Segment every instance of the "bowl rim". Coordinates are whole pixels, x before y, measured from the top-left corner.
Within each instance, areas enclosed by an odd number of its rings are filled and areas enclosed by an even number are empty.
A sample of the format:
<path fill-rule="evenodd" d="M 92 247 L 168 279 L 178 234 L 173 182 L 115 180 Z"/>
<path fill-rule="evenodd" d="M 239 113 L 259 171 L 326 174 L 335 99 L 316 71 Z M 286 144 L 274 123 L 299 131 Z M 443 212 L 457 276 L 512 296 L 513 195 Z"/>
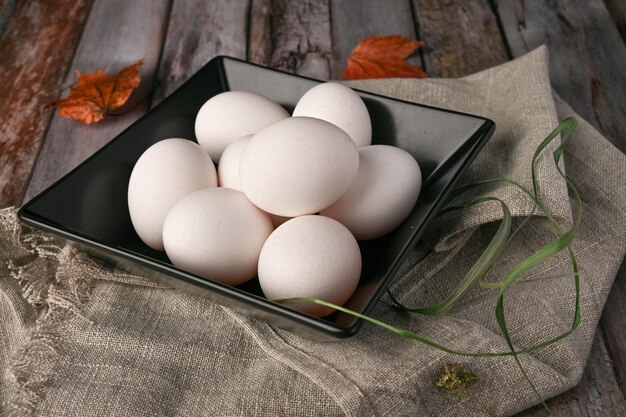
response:
<path fill-rule="evenodd" d="M 247 291 L 198 276 L 146 255 L 100 242 L 78 232 L 67 230 L 61 225 L 49 221 L 30 211 L 29 207 L 47 195 L 53 189 L 75 173 L 106 149 L 116 142 L 145 117 L 176 97 L 189 81 L 203 76 L 206 68 L 210 66 L 217 66 L 221 84 L 226 86 L 225 91 L 230 91 L 223 63 L 228 60 L 280 73 L 289 76 L 321 83 L 326 81 L 294 74 L 252 63 L 242 59 L 220 55 L 212 59 L 155 106 L 150 109 L 81 163 L 27 202 L 22 205 L 17 214 L 19 221 L 55 235 L 100 259 L 127 270 L 135 269 L 138 274 L 149 273 L 166 274 L 173 280 L 167 281 L 170 286 L 180 280 L 213 293 L 209 294 L 202 292 L 201 296 L 228 305 L 228 301 L 239 301 L 258 309 L 272 315 L 272 321 L 279 317 L 287 319 L 286 323 L 281 319 L 279 326 L 307 336 L 312 332 L 317 337 L 346 338 L 354 336 L 365 322 L 362 318 L 356 318 L 350 325 L 344 326 L 303 313 Z M 380 286 L 369 299 L 360 314 L 369 314 L 387 289 L 402 264 L 401 260 L 417 243 L 423 234 L 425 227 L 439 211 L 457 182 L 488 140 L 495 129 L 495 122 L 484 117 L 448 109 L 408 101 L 350 87 L 358 93 L 406 104 L 473 118 L 484 121 L 479 128 L 460 146 L 471 145 L 459 168 L 440 194 L 415 232 L 396 255 L 391 268 L 382 278 Z M 446 167 L 440 165 L 423 181 L 422 190 L 428 185 L 428 181 L 437 171 Z M 308 327 L 303 333 L 301 325 Z M 133 262 L 138 265 L 128 264 L 127 260 Z M 294 327 L 292 321 L 300 325 Z M 238 302 L 236 307 L 242 307 Z"/>

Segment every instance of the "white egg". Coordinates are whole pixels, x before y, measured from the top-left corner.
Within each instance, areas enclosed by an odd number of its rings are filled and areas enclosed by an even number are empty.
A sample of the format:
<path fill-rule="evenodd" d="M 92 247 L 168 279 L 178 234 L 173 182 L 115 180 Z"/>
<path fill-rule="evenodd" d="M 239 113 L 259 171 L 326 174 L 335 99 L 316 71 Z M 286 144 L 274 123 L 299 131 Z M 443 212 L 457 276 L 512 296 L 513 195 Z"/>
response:
<path fill-rule="evenodd" d="M 241 158 L 250 140 L 253 135 L 246 135 L 230 144 L 223 153 L 218 166 L 218 181 L 220 186 L 234 189 L 242 191 L 239 174 L 239 170 Z M 275 228 L 282 224 L 292 217 L 284 217 L 268 213 Z"/>
<path fill-rule="evenodd" d="M 371 120 L 367 109 L 362 99 L 350 88 L 341 84 L 329 82 L 317 85 L 306 92 L 299 100 L 293 112 L 293 116 L 302 116 L 313 117 L 325 120 L 343 129 L 354 141 L 358 147 L 371 145 L 372 133 Z"/>
<path fill-rule="evenodd" d="M 167 216 L 163 229 L 163 239 L 166 253 L 173 264 L 186 271 L 230 285 L 239 285 L 256 276 L 259 256 L 261 248 L 273 229 L 269 216 L 256 207 L 239 191 L 227 188 L 207 188 L 188 195 L 175 205 Z"/>
<path fill-rule="evenodd" d="M 163 250 L 162 231 L 163 223 L 168 212 L 181 198 L 193 192 L 204 188 L 217 186 L 217 176 L 214 164 L 209 156 L 199 145 L 192 141 L 184 139 L 173 138 L 160 141 L 153 145 L 144 152 L 136 163 L 131 174 L 128 189 L 128 205 L 132 223 L 139 237 L 150 247 L 157 250 Z"/>
<path fill-rule="evenodd" d="M 269 125 L 279 120 L 289 117 L 289 113 L 278 104 L 260 95 L 241 91 L 228 91 L 217 95 L 208 100 L 199 110 L 195 123 L 195 131 L 198 142 L 209 154 L 214 161 L 218 162 L 224 150 L 230 143 L 243 136 L 250 134 L 254 134 Z"/>
<path fill-rule="evenodd" d="M 422 180 L 421 172 L 417 162 L 410 154 L 403 150 L 395 147 L 384 145 L 374 145 L 359 149 L 360 160 L 357 175 L 347 191 L 339 200 L 329 207 L 321 211 L 322 215 L 336 219 L 348 228 L 358 240 L 367 240 L 379 237 L 389 232 L 398 226 L 409 215 L 415 204 L 421 188 Z"/>
<path fill-rule="evenodd" d="M 245 135 L 231 143 L 223 152 L 218 165 L 218 178 L 220 186 L 229 188 L 241 191 L 240 179 L 239 174 L 239 169 L 241 158 L 249 142 L 252 135 Z"/>
<path fill-rule="evenodd" d="M 242 189 L 251 201 L 264 211 L 281 216 L 292 217 L 315 213 L 334 203 L 348 188 L 358 169 L 358 151 L 354 143 L 346 133 L 331 123 L 318 119 L 306 117 L 294 117 L 274 123 L 253 136 L 241 158 L 240 175 Z"/>
<path fill-rule="evenodd" d="M 362 263 L 358 244 L 352 235 L 343 225 L 332 219 L 323 216 L 311 215 L 291 219 L 276 229 L 266 241 L 261 252 L 258 269 L 259 281 L 263 292 L 268 299 L 276 299 L 294 297 L 315 297 L 339 305 L 346 303 L 357 287 L 361 272 Z M 315 303 L 297 302 L 286 302 L 288 306 L 319 317 L 333 313 L 333 309 Z"/>

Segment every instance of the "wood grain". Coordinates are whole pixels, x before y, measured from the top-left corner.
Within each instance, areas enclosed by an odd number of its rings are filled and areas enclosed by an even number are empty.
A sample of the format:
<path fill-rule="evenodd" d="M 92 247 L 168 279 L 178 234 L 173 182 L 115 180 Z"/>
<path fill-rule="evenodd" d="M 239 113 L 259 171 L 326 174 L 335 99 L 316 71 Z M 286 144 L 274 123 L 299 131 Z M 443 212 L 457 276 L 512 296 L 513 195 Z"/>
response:
<path fill-rule="evenodd" d="M 603 342 L 603 335 L 600 329 L 596 335 L 588 361 L 580 384 L 568 391 L 546 402 L 557 417 L 622 417 L 626 415 L 626 406 L 620 389 L 616 381 L 610 356 Z M 541 417 L 549 415 L 539 405 L 516 415 L 515 417 Z"/>
<path fill-rule="evenodd" d="M 250 61 L 285 71 L 315 78 L 326 79 L 331 78 L 331 63 L 333 62 L 329 4 L 327 0 L 309 0 L 296 2 L 285 0 L 252 0 L 250 18 L 248 57 Z"/>
<path fill-rule="evenodd" d="M 14 12 L 17 6 L 18 0 L 0 0 L 0 36 L 1 38 L 6 28 L 8 23 Z"/>
<path fill-rule="evenodd" d="M 613 285 L 605 306 L 601 320 L 601 324 L 604 331 L 607 343 L 614 363 L 617 380 L 626 398 L 626 291 L 626 262 L 623 262 Z"/>
<path fill-rule="evenodd" d="M 179 86 L 199 69 L 217 55 L 228 55 L 246 59 L 246 45 L 248 26 L 248 16 L 249 0 L 217 0 L 209 2 L 202 0 L 188 0 L 186 1 L 173 1 L 162 58 L 158 73 L 159 85 L 153 97 L 152 104 L 156 104 Z"/>
<path fill-rule="evenodd" d="M 621 151 L 626 151 L 626 78 L 623 73 L 626 66 L 626 47 L 603 2 L 599 1 L 556 0 L 551 2 L 524 2 L 522 7 L 514 0 L 497 0 L 497 11 L 513 56 L 519 56 L 543 44 L 548 46 L 550 53 L 550 74 L 553 86 L 559 95 L 564 99 L 584 118 L 602 131 Z"/>
<path fill-rule="evenodd" d="M 26 195 L 26 200 L 31 198 L 68 172 L 109 141 L 143 114 L 148 108 L 148 101 L 136 102 L 151 92 L 165 32 L 169 4 L 169 0 L 143 0 L 139 1 L 111 0 L 96 2 L 86 24 L 85 29 L 71 66 L 84 72 L 90 72 L 102 68 L 111 73 L 115 73 L 124 67 L 141 59 L 145 60 L 141 70 L 142 81 L 139 89 L 134 92 L 126 108 L 133 109 L 119 116 L 109 116 L 99 123 L 91 125 L 86 125 L 55 115 L 50 126 L 47 137 L 36 165 Z M 75 83 L 75 75 L 71 70 L 65 81 L 66 85 Z M 110 22 L 116 22 L 116 30 L 111 30 Z"/>
<path fill-rule="evenodd" d="M 0 175 L 0 207 L 20 205 L 52 114 L 43 107 L 58 95 L 59 90 L 78 41 L 91 5 L 91 0 L 52 0 L 44 2 L 24 0 L 17 7 L 0 42 L 0 77 L 3 81 L 0 85 Z"/>
<path fill-rule="evenodd" d="M 345 67 L 347 58 L 359 42 L 366 37 L 376 35 L 382 36 L 399 34 L 409 38 L 418 38 L 410 0 L 389 0 L 382 2 L 375 0 L 333 0 L 331 4 L 332 39 L 335 59 L 332 69 L 332 78 L 341 78 L 341 70 Z M 418 53 L 406 61 L 414 65 L 423 65 L 421 58 Z"/>
<path fill-rule="evenodd" d="M 622 39 L 626 42 L 626 2 L 623 0 L 604 0 L 604 2 L 610 15 L 616 26 L 621 35 Z"/>
<path fill-rule="evenodd" d="M 419 36 L 426 44 L 423 48 L 425 70 L 433 77 L 458 77 L 466 75 L 506 62 L 509 58 L 494 13 L 486 0 L 467 1 L 455 0 L 444 2 L 437 0 L 413 0 L 416 17 L 419 29 Z"/>
<path fill-rule="evenodd" d="M 251 62 L 267 66 L 271 59 L 273 41 L 271 37 L 272 30 L 271 28 L 273 19 L 272 15 L 273 7 L 272 0 L 251 0 L 250 9 L 250 13 L 247 44 L 247 59 Z"/>

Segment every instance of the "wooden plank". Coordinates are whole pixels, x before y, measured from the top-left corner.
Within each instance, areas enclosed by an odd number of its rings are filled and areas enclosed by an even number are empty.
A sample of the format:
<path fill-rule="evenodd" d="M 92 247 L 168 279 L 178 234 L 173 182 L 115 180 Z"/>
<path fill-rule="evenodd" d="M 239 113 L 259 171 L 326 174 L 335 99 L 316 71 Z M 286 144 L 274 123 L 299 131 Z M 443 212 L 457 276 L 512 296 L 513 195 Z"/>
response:
<path fill-rule="evenodd" d="M 600 329 L 596 335 L 588 361 L 580 384 L 565 393 L 551 399 L 547 403 L 556 416 L 567 417 L 593 417 L 597 416 L 608 417 L 621 417 L 626 415 L 626 404 L 616 380 L 611 359 L 604 343 L 602 331 Z M 518 414 L 514 417 L 543 417 L 547 415 L 541 406 L 537 406 Z"/>
<path fill-rule="evenodd" d="M 215 56 L 220 55 L 228 55 L 245 59 L 248 24 L 249 0 L 217 0 L 209 2 L 202 0 L 189 0 L 187 1 L 174 1 L 172 8 L 168 26 L 166 39 L 158 72 L 160 83 L 153 97 L 152 104 L 156 104 L 175 89 Z"/>
<path fill-rule="evenodd" d="M 34 0 L 22 0 L 16 9 L 0 42 L 0 77 L 3 81 L 0 85 L 0 175 L 0 207 L 20 205 L 36 159 L 52 114 L 44 109 L 44 105 L 56 97 L 77 44 L 91 5 L 91 0 L 53 0 L 42 2 Z"/>
<path fill-rule="evenodd" d="M 251 62 L 263 65 L 270 66 L 272 51 L 272 32 L 271 25 L 273 8 L 272 5 L 272 0 L 251 0 L 249 26 L 247 44 L 247 59 Z"/>
<path fill-rule="evenodd" d="M 497 0 L 497 10 L 513 56 L 519 56 L 543 44 L 548 46 L 550 53 L 550 73 L 553 86 L 560 96 L 564 99 L 583 117 L 606 134 L 609 139 L 622 151 L 626 151 L 626 80 L 623 73 L 626 66 L 626 47 L 603 2 L 599 0 L 593 1 L 559 0 L 551 2 L 528 2 L 520 3 L 514 0 Z"/>
<path fill-rule="evenodd" d="M 7 26 L 9 21 L 13 14 L 17 6 L 18 0 L 0 0 L 0 38 L 1 38 Z"/>
<path fill-rule="evenodd" d="M 144 113 L 148 107 L 147 100 L 137 103 L 137 99 L 145 96 L 151 91 L 163 41 L 169 6 L 169 0 L 154 1 L 150 0 L 135 1 L 117 0 L 95 2 L 71 66 L 84 72 L 90 72 L 102 68 L 111 73 L 115 73 L 122 68 L 141 59 L 145 60 L 141 70 L 142 80 L 140 88 L 135 92 L 128 106 L 131 110 L 119 116 L 110 116 L 98 124 L 86 125 L 55 115 L 52 122 L 26 194 L 26 199 L 30 199 L 69 171 L 109 141 Z M 65 82 L 69 86 L 75 82 L 74 71 L 70 71 Z M 115 22 L 115 30 L 111 30 L 111 22 Z"/>
<path fill-rule="evenodd" d="M 437 0 L 413 0 L 415 13 L 419 30 L 419 36 L 426 44 L 423 49 L 425 69 L 432 77 L 458 77 L 466 75 L 506 62 L 509 58 L 497 23 L 497 19 L 487 0 L 466 1 L 460 0 L 455 0 L 444 2 Z"/>
<path fill-rule="evenodd" d="M 601 318 L 601 323 L 605 336 L 615 367 L 618 382 L 625 396 L 626 396 L 626 294 L 626 262 L 623 262 L 611 290 Z"/>
<path fill-rule="evenodd" d="M 330 78 L 333 56 L 330 23 L 330 8 L 327 0 L 309 0 L 296 2 L 285 0 L 252 0 L 251 4 L 248 57 L 250 61 L 285 71 L 326 80 Z"/>
<path fill-rule="evenodd" d="M 623 0 L 604 0 L 604 2 L 610 15 L 616 26 L 621 35 L 622 39 L 626 42 L 626 2 Z"/>
<path fill-rule="evenodd" d="M 341 78 L 341 70 L 345 67 L 347 58 L 351 52 L 362 39 L 369 36 L 378 35 L 382 36 L 399 34 L 409 38 L 418 38 L 410 0 L 389 0 L 382 2 L 375 0 L 336 0 L 331 2 L 331 20 L 333 47 L 335 59 L 331 74 L 332 78 Z M 422 65 L 422 60 L 418 53 L 406 61 L 416 65 Z"/>

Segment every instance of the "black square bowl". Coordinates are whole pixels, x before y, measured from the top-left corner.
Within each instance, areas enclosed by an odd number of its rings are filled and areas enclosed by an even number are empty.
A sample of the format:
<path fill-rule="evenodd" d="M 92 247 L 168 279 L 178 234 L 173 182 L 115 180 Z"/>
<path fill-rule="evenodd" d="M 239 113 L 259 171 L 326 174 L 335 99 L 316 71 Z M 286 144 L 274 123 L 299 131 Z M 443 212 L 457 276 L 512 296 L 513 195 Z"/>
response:
<path fill-rule="evenodd" d="M 160 282 L 216 301 L 281 327 L 316 338 L 322 336 L 347 337 L 355 335 L 363 321 L 347 314 L 337 312 L 325 318 L 317 318 L 286 307 L 265 298 L 256 279 L 237 288 L 191 274 L 172 265 L 164 253 L 152 250 L 141 241 L 131 225 L 127 203 L 127 191 L 130 175 L 136 161 L 147 148 L 162 139 L 177 137 L 195 140 L 194 127 L 195 116 L 202 105 L 215 94 L 230 90 L 248 91 L 267 97 L 292 111 L 299 98 L 319 81 L 266 68 L 229 57 L 217 57 L 205 66 L 176 91 L 79 166 L 22 207 L 17 215 L 23 222 L 60 236 L 95 256 L 129 272 L 150 277 Z M 366 103 L 373 125 L 373 143 L 397 146 L 411 153 L 421 166 L 424 182 L 418 201 L 411 214 L 396 230 L 378 239 L 361 243 L 363 266 L 359 285 L 346 307 L 365 314 L 372 310 L 409 252 L 414 246 L 458 179 L 491 135 L 495 126 L 490 120 L 472 115 L 406 102 L 374 94 L 357 91 Z"/>

